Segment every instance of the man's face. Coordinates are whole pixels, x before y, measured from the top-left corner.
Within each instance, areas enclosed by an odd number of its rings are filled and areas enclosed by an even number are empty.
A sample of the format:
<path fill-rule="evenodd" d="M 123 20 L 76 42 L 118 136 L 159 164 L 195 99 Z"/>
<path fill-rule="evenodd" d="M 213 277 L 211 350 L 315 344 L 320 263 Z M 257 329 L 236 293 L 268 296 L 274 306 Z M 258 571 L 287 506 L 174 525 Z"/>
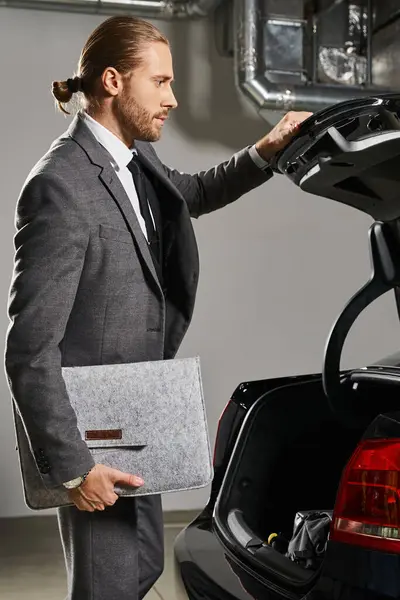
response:
<path fill-rule="evenodd" d="M 130 76 L 126 78 L 122 92 L 114 99 L 114 111 L 117 119 L 126 136 L 135 139 L 152 142 L 159 140 L 164 122 L 172 108 L 176 108 L 177 103 L 171 88 L 173 77 L 172 57 L 169 47 L 163 42 L 154 42 L 145 47 L 142 53 L 143 61 L 140 67 L 134 70 Z"/>

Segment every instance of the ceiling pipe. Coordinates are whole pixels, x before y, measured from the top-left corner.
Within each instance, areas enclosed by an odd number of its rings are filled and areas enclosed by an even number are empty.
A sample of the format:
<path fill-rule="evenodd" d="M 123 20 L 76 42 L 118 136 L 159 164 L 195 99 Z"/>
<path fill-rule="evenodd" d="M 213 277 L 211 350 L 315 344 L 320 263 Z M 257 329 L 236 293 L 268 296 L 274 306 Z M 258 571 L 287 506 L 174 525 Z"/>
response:
<path fill-rule="evenodd" d="M 47 10 L 67 12 L 76 12 L 88 14 L 102 14 L 106 15 L 125 14 L 131 14 L 140 17 L 168 20 L 179 19 L 196 19 L 206 17 L 212 13 L 219 4 L 221 0 L 172 0 L 121 0 L 117 1 L 113 0 L 0 0 L 0 6 L 16 8 Z"/>
<path fill-rule="evenodd" d="M 234 53 L 236 85 L 239 89 L 260 111 L 275 110 L 280 111 L 301 110 L 315 112 L 333 104 L 353 98 L 369 96 L 375 93 L 385 93 L 393 91 L 373 86 L 358 86 L 311 84 L 298 85 L 288 84 L 279 84 L 270 82 L 265 75 L 266 67 L 264 60 L 264 44 L 263 33 L 266 16 L 264 0 L 234 0 L 234 30 L 236 34 L 234 38 Z"/>

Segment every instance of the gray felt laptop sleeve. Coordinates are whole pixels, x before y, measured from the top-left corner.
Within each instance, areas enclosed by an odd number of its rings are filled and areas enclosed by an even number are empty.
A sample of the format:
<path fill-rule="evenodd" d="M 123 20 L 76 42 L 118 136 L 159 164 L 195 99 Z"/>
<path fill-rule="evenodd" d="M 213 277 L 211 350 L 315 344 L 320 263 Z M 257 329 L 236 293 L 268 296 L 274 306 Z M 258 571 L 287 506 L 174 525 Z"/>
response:
<path fill-rule="evenodd" d="M 115 487 L 116 493 L 122 496 L 136 496 L 186 490 L 203 487 L 211 481 L 213 474 L 209 438 L 205 410 L 199 357 L 191 358 L 124 364 L 72 367 L 63 367 L 62 371 L 71 404 L 76 412 L 79 431 L 86 442 L 96 462 L 142 477 L 145 483 L 141 488 Z M 26 504 L 34 510 L 51 508 L 71 504 L 65 488 L 46 488 L 36 465 L 22 421 L 14 405 L 14 413 L 20 463 Z"/>

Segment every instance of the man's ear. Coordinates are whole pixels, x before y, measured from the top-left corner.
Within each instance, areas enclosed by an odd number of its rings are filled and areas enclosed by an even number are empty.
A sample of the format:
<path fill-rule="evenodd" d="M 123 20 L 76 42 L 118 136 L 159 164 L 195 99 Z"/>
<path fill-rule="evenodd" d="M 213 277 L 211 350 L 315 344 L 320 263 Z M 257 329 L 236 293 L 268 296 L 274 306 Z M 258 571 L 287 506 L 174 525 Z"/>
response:
<path fill-rule="evenodd" d="M 121 75 L 116 69 L 112 67 L 107 67 L 104 71 L 101 77 L 102 84 L 105 91 L 108 95 L 112 96 L 116 96 L 122 93 L 124 81 Z"/>

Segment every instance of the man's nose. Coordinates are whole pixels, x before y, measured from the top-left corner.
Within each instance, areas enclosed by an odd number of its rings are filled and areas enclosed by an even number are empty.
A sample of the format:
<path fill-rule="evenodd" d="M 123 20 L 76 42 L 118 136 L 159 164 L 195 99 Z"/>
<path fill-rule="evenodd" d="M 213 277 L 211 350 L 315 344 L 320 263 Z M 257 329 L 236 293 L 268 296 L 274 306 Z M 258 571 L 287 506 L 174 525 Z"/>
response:
<path fill-rule="evenodd" d="M 164 106 L 169 108 L 171 109 L 175 109 L 178 105 L 176 98 L 172 90 L 173 89 L 170 89 L 169 94 L 164 103 Z"/>

